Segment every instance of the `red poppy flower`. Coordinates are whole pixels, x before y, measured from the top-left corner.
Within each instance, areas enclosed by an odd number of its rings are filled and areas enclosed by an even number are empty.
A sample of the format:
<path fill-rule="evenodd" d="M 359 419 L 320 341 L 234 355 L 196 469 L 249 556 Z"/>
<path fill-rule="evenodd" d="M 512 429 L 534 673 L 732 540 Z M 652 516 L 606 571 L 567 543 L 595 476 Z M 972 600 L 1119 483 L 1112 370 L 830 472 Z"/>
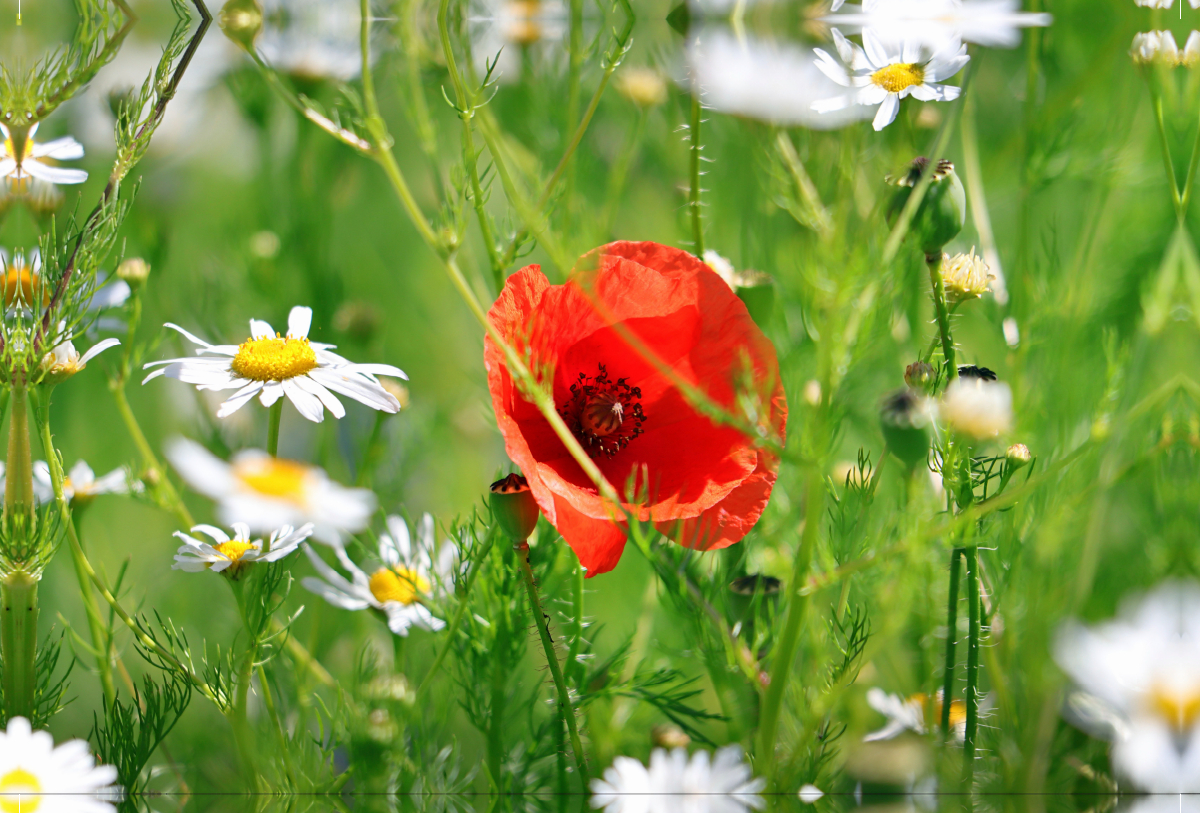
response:
<path fill-rule="evenodd" d="M 783 442 L 787 408 L 774 350 L 729 286 L 705 264 L 687 252 L 654 243 L 615 242 L 584 258 L 593 266 L 562 285 L 551 285 L 535 264 L 511 275 L 487 318 L 552 386 L 556 408 L 612 486 L 627 495 L 624 510 L 686 546 L 709 551 L 741 541 L 762 514 L 776 479 L 778 459 L 737 428 L 717 424 L 697 410 L 658 365 L 643 356 L 622 336 L 632 334 L 678 377 L 735 415 L 744 413 L 734 402 L 750 395 L 763 434 Z M 613 569 L 627 541 L 625 524 L 576 462 L 536 406 L 521 395 L 505 364 L 503 352 L 490 338 L 484 342 L 489 389 L 509 457 L 522 469 L 541 511 L 575 551 L 590 576 Z"/>

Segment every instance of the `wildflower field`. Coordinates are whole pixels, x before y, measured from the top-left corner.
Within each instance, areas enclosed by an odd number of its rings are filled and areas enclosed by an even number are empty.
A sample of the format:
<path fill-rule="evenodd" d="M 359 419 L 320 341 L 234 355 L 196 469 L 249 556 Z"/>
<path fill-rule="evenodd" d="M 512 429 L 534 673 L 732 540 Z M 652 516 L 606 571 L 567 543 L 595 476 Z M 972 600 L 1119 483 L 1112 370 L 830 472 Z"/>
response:
<path fill-rule="evenodd" d="M 0 544 L 0 808 L 5 811 L 478 810 L 736 813 L 751 810 L 1200 811 L 1200 256 L 1194 195 L 1200 150 L 1200 0 L 227 0 L 0 0 L 1 406 L 5 436 Z"/>

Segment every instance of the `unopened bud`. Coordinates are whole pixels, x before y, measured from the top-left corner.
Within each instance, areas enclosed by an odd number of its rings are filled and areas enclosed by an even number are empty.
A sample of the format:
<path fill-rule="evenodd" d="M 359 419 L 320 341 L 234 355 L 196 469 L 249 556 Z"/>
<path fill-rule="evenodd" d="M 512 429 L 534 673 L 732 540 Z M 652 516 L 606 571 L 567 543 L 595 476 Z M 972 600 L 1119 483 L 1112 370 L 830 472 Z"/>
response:
<path fill-rule="evenodd" d="M 927 362 L 915 362 L 906 367 L 904 378 L 905 382 L 910 388 L 927 393 L 931 392 L 937 378 L 937 370 L 933 365 Z"/>
<path fill-rule="evenodd" d="M 928 158 L 920 157 L 913 161 L 908 172 L 901 176 L 887 178 L 896 188 L 887 208 L 887 222 L 892 226 L 898 220 L 914 189 L 926 171 L 932 171 L 932 179 L 909 225 L 909 231 L 925 254 L 933 256 L 940 255 L 945 245 L 958 235 L 965 223 L 966 211 L 966 195 L 962 184 L 954 170 L 953 162 L 943 159 L 931 168 Z"/>
<path fill-rule="evenodd" d="M 255 42 L 263 26 L 263 11 L 257 0 L 228 0 L 219 12 L 218 25 L 229 39 L 248 51 L 253 51 Z"/>
<path fill-rule="evenodd" d="M 617 83 L 617 91 L 640 107 L 649 108 L 660 105 L 667 100 L 667 84 L 662 75 L 654 69 L 642 67 L 627 67 L 618 74 Z"/>
<path fill-rule="evenodd" d="M 677 726 L 671 725 L 657 725 L 651 729 L 651 738 L 654 746 L 668 749 L 685 748 L 691 743 L 690 737 L 681 729 Z"/>
<path fill-rule="evenodd" d="M 908 388 L 895 391 L 884 400 L 880 414 L 882 432 L 889 451 L 909 468 L 913 469 L 926 460 L 930 445 L 928 426 L 930 420 L 929 405 L 926 397 Z"/>
<path fill-rule="evenodd" d="M 137 288 L 147 282 L 150 271 L 149 265 L 140 257 L 125 259 L 118 267 L 116 273 L 117 278 L 125 282 L 132 288 Z"/>
<path fill-rule="evenodd" d="M 1006 457 L 1012 469 L 1016 470 L 1029 464 L 1033 459 L 1030 451 L 1026 445 L 1018 443 L 1009 447 L 1006 452 Z"/>
<path fill-rule="evenodd" d="M 540 511 L 525 477 L 514 473 L 491 484 L 490 488 L 489 503 L 493 517 L 500 529 L 512 540 L 525 541 L 536 527 Z"/>

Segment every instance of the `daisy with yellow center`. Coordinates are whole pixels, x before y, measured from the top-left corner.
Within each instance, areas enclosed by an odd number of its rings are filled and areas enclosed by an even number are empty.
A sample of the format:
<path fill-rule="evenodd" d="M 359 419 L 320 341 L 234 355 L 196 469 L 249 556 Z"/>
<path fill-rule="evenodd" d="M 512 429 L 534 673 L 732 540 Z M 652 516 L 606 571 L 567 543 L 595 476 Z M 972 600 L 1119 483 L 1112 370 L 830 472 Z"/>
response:
<path fill-rule="evenodd" d="M 33 310 L 34 302 L 38 303 L 38 309 L 43 309 L 49 305 L 53 292 L 52 287 L 44 282 L 41 275 L 42 264 L 39 249 L 34 249 L 27 254 L 21 251 L 10 252 L 0 247 L 0 270 L 3 274 L 3 294 L 5 311 L 15 308 Z M 100 271 L 96 277 L 96 287 L 87 307 L 88 312 L 97 312 L 122 306 L 131 294 L 130 286 L 120 279 L 106 284 L 106 275 Z M 107 323 L 102 318 L 98 325 L 103 329 L 123 329 L 124 322 Z"/>
<path fill-rule="evenodd" d="M 1119 777 L 1150 793 L 1200 793 L 1200 586 L 1189 581 L 1163 585 L 1149 594 L 1123 606 L 1120 617 L 1091 627 L 1072 622 L 1062 629 L 1056 643 L 1056 659 L 1076 685 L 1063 709 L 1070 722 L 1091 734 L 1112 740 L 1112 764 Z"/>
<path fill-rule="evenodd" d="M 434 615 L 424 602 L 433 593 L 435 585 L 450 583 L 458 556 L 457 546 L 447 542 L 435 554 L 434 519 L 426 513 L 418 526 L 416 545 L 411 542 L 407 523 L 397 515 L 387 517 L 388 533 L 380 535 L 378 550 L 379 564 L 367 572 L 357 566 L 340 547 L 336 551 L 340 565 L 350 576 L 350 580 L 331 567 L 311 549 L 305 550 L 321 577 L 306 577 L 302 582 L 305 587 L 334 605 L 349 610 L 373 609 L 382 614 L 394 634 L 405 636 L 413 626 L 431 631 L 441 630 L 446 624 Z"/>
<path fill-rule="evenodd" d="M 55 166 L 52 162 L 81 159 L 84 154 L 83 146 L 70 136 L 43 143 L 37 143 L 34 139 L 39 124 L 21 126 L 0 124 L 0 132 L 3 136 L 3 144 L 0 148 L 0 176 L 18 184 L 26 183 L 31 179 L 37 179 L 54 184 L 78 184 L 86 181 L 88 175 L 86 171 Z"/>
<path fill-rule="evenodd" d="M 113 784 L 117 781 L 117 769 L 108 765 L 97 765 L 85 740 L 72 740 L 56 746 L 49 732 L 33 730 L 28 720 L 22 717 L 13 717 L 8 722 L 6 730 L 0 731 L 0 810 L 4 813 L 116 813 L 111 801 L 120 799 L 121 790 Z"/>
<path fill-rule="evenodd" d="M 212 542 L 205 541 L 181 532 L 173 534 L 184 543 L 176 552 L 173 568 L 189 572 L 200 572 L 206 570 L 223 572 L 235 580 L 245 567 L 257 562 L 274 562 L 292 553 L 312 534 L 313 525 L 308 523 L 297 529 L 290 526 L 284 526 L 272 532 L 265 544 L 262 539 L 251 541 L 249 527 L 243 523 L 232 523 L 235 536 L 231 537 L 221 529 L 210 525 L 198 525 L 191 528 L 192 533 L 201 533 L 211 538 Z"/>
<path fill-rule="evenodd" d="M 910 95 L 921 101 L 949 101 L 959 97 L 960 87 L 938 84 L 959 72 L 969 61 L 965 46 L 957 39 L 946 40 L 932 51 L 928 44 L 917 38 L 884 37 L 877 29 L 867 28 L 862 31 L 863 46 L 859 47 L 834 28 L 832 34 L 840 61 L 821 48 L 814 49 L 817 56 L 816 65 L 824 74 L 839 85 L 856 90 L 852 96 L 842 95 L 813 103 L 812 108 L 820 113 L 842 110 L 849 104 L 880 106 L 872 124 L 877 132 L 895 120 L 901 100 Z"/>
<path fill-rule="evenodd" d="M 342 545 L 347 535 L 365 529 L 376 506 L 374 495 L 366 489 L 344 487 L 331 480 L 322 469 L 295 461 L 274 458 L 259 450 L 243 450 L 227 463 L 192 441 L 177 439 L 168 445 L 166 455 L 190 487 L 218 503 L 218 514 L 223 523 L 245 522 L 255 533 L 264 533 L 285 525 L 298 526 L 312 522 L 314 540 L 335 546 Z"/>
<path fill-rule="evenodd" d="M 91 467 L 83 460 L 78 460 L 65 477 L 63 484 L 64 497 L 73 505 L 77 507 L 90 504 L 96 497 L 107 494 L 127 494 L 131 491 L 129 471 L 123 467 L 117 468 L 98 478 Z M 39 499 L 48 500 L 53 498 L 52 481 L 48 464 L 40 460 L 34 462 L 34 490 Z M 134 481 L 134 491 L 142 487 L 140 481 Z"/>
<path fill-rule="evenodd" d="M 173 324 L 166 324 L 200 347 L 196 357 L 171 359 L 145 364 L 146 369 L 158 367 L 146 377 L 143 383 L 162 375 L 196 385 L 199 390 L 237 390 L 219 408 L 217 416 L 223 418 L 233 413 L 257 396 L 263 406 L 269 407 L 285 395 L 305 418 L 320 423 L 327 408 L 337 419 L 345 416 L 345 409 L 334 393 L 339 393 L 375 409 L 390 413 L 399 412 L 400 402 L 384 388 L 375 376 L 382 375 L 408 379 L 403 371 L 391 365 L 353 363 L 330 351 L 335 346 L 310 342 L 311 308 L 295 306 L 289 314 L 287 335 L 279 335 L 266 321 L 250 320 L 250 338 L 238 345 L 212 345 Z"/>
<path fill-rule="evenodd" d="M 913 694 L 906 698 L 899 695 L 886 693 L 876 686 L 867 692 L 867 702 L 874 709 L 889 719 L 883 728 L 864 736 L 864 741 L 868 742 L 893 738 L 906 731 L 924 735 L 928 730 L 926 723 L 927 715 L 931 716 L 935 724 L 942 719 L 942 697 L 940 692 L 933 696 L 921 693 Z M 966 705 L 962 700 L 952 700 L 949 715 L 950 727 L 957 741 L 961 742 L 965 739 Z"/>
<path fill-rule="evenodd" d="M 72 340 L 68 338 L 57 345 L 43 357 L 42 366 L 45 381 L 54 384 L 59 384 L 85 369 L 89 361 L 105 350 L 120 344 L 119 339 L 111 338 L 100 341 L 81 355 L 75 347 Z"/>

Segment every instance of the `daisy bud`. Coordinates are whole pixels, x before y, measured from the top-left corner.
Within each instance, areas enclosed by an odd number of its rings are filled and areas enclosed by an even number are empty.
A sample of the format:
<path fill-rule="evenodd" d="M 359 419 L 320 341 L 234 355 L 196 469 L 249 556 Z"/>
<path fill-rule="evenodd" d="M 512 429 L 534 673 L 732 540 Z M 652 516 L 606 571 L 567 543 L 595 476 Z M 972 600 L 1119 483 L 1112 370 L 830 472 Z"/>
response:
<path fill-rule="evenodd" d="M 659 72 L 653 69 L 644 67 L 627 67 L 617 76 L 617 91 L 641 108 L 651 108 L 660 105 L 667 100 L 667 86 L 665 80 Z"/>
<path fill-rule="evenodd" d="M 132 288 L 138 288 L 147 281 L 150 271 L 150 266 L 141 258 L 135 257 L 124 260 L 118 267 L 116 275 L 119 279 L 125 282 Z"/>
<path fill-rule="evenodd" d="M 979 440 L 996 437 L 1010 428 L 1012 421 L 1012 392 L 1006 384 L 975 378 L 958 378 L 951 383 L 943 397 L 939 411 L 941 418 L 957 432 Z"/>
<path fill-rule="evenodd" d="M 944 255 L 941 269 L 947 298 L 953 304 L 980 297 L 989 291 L 991 281 L 996 279 L 983 259 L 975 255 L 973 247 L 969 254 Z"/>
<path fill-rule="evenodd" d="M 904 378 L 905 382 L 910 388 L 927 393 L 931 392 L 937 378 L 937 369 L 931 364 L 927 362 L 915 362 L 906 367 Z"/>
<path fill-rule="evenodd" d="M 493 517 L 500 528 L 509 538 L 520 541 L 528 538 L 536 526 L 540 511 L 525 477 L 513 473 L 491 484 L 490 488 L 489 503 Z"/>
<path fill-rule="evenodd" d="M 939 255 L 947 243 L 958 235 L 965 223 L 966 207 L 965 191 L 951 161 L 942 159 L 932 169 L 932 180 L 909 226 L 909 231 L 926 255 Z M 887 212 L 887 223 L 894 225 L 904 208 L 912 192 L 926 171 L 931 169 L 929 159 L 918 156 L 904 175 L 886 180 L 897 187 L 890 201 Z"/>
<path fill-rule="evenodd" d="M 1012 470 L 1014 471 L 1027 465 L 1032 461 L 1032 456 L 1030 451 L 1025 444 L 1018 443 L 1009 447 L 1006 452 L 1006 458 Z"/>
<path fill-rule="evenodd" d="M 652 742 L 656 747 L 672 749 L 677 748 L 686 748 L 691 742 L 690 737 L 679 727 L 672 725 L 655 725 L 651 731 Z"/>
<path fill-rule="evenodd" d="M 263 27 L 263 11 L 257 0 L 228 0 L 219 13 L 218 24 L 227 37 L 250 52 L 254 49 L 254 43 Z"/>
<path fill-rule="evenodd" d="M 883 401 L 880 416 L 881 426 L 886 444 L 891 453 L 911 470 L 926 460 L 930 445 L 928 427 L 930 415 L 926 397 L 908 388 L 897 390 Z"/>

